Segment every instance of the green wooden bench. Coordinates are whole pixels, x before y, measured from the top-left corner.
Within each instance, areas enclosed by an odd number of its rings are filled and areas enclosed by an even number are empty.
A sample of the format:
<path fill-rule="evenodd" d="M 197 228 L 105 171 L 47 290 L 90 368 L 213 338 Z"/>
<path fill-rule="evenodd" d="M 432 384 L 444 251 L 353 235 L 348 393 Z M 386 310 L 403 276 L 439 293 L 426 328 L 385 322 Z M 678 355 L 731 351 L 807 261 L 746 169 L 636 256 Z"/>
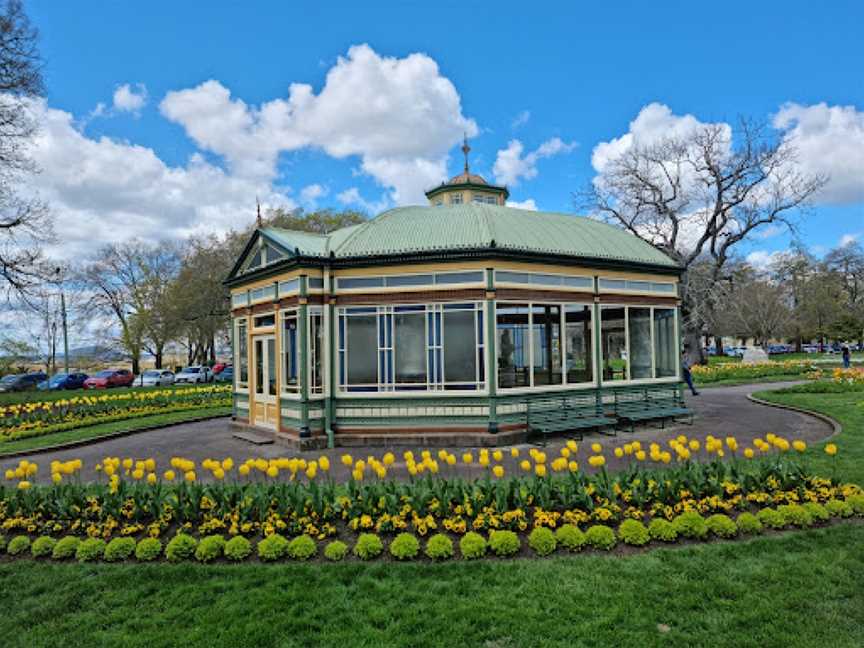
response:
<path fill-rule="evenodd" d="M 592 393 L 576 394 L 532 398 L 527 401 L 527 424 L 529 431 L 541 434 L 541 445 L 545 445 L 547 435 L 574 432 L 577 439 L 582 439 L 581 429 L 597 428 L 602 432 L 616 424 L 616 420 L 605 415 L 596 395 Z"/>
<path fill-rule="evenodd" d="M 659 421 L 661 428 L 665 427 L 665 422 L 670 419 L 675 420 L 686 418 L 689 424 L 693 424 L 693 413 L 684 403 L 680 385 L 658 386 L 643 386 L 619 390 L 615 394 L 615 414 L 619 421 L 629 428 L 630 432 L 634 431 L 636 423 L 644 422 Z"/>

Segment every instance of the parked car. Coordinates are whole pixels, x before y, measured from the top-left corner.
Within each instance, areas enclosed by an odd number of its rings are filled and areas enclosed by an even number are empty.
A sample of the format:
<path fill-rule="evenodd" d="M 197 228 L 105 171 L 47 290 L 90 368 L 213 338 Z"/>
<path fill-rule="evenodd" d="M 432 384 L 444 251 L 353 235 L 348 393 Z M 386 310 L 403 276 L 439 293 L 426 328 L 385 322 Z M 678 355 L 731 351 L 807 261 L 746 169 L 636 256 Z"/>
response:
<path fill-rule="evenodd" d="M 175 384 L 175 374 L 169 370 L 160 369 L 158 370 L 149 370 L 142 373 L 139 378 L 136 384 L 146 387 L 151 386 L 163 386 Z"/>
<path fill-rule="evenodd" d="M 39 372 L 40 373 L 20 374 L 6 375 L 0 382 L 0 392 L 16 392 L 33 390 L 37 388 L 38 384 L 46 379 L 46 374 Z"/>
<path fill-rule="evenodd" d="M 729 357 L 743 357 L 745 349 L 744 347 L 739 347 L 733 346 L 725 348 L 725 355 Z"/>
<path fill-rule="evenodd" d="M 56 390 L 70 390 L 83 388 L 85 380 L 89 377 L 84 373 L 71 372 L 73 373 L 58 373 L 49 379 L 39 383 L 38 388 L 41 390 L 55 391 Z"/>
<path fill-rule="evenodd" d="M 218 376 L 225 368 L 230 366 L 230 364 L 221 362 L 213 365 L 212 372 L 214 376 Z"/>
<path fill-rule="evenodd" d="M 129 370 L 122 369 L 118 370 L 104 370 L 99 372 L 93 376 L 87 378 L 84 382 L 84 389 L 104 389 L 116 387 L 126 387 L 131 386 L 134 380 L 134 375 Z"/>
<path fill-rule="evenodd" d="M 183 370 L 175 375 L 175 382 L 179 384 L 184 383 L 194 384 L 201 383 L 206 383 L 211 381 L 213 377 L 209 368 L 204 366 L 192 366 L 181 369 Z"/>
<path fill-rule="evenodd" d="M 221 383 L 232 383 L 234 378 L 233 373 L 233 366 L 230 365 L 225 367 L 222 371 L 215 376 L 215 381 Z"/>

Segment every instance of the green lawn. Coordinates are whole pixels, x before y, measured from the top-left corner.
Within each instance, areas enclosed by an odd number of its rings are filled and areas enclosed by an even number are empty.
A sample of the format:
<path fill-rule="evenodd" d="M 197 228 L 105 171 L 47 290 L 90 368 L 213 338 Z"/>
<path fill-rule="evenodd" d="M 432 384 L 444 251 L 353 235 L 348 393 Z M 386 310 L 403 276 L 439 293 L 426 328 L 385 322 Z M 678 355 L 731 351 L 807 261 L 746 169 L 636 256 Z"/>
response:
<path fill-rule="evenodd" d="M 0 406 L 4 406 L 19 403 L 52 401 L 84 396 L 96 396 L 106 394 L 115 395 L 146 390 L 151 391 L 157 389 L 175 389 L 180 390 L 207 385 L 191 385 L 183 384 L 161 387 L 134 387 L 114 388 L 106 390 L 83 390 L 85 389 L 54 391 L 33 391 L 6 393 L 0 393 Z M 217 386 L 225 383 L 209 383 Z"/>
<path fill-rule="evenodd" d="M 177 423 L 203 417 L 228 415 L 232 412 L 232 407 L 209 407 L 127 419 L 95 425 L 39 436 L 26 438 L 5 442 L 0 442 L 0 455 L 27 450 L 33 450 L 64 443 L 96 438 L 128 430 L 135 430 Z"/>
<path fill-rule="evenodd" d="M 864 625 L 864 524 L 847 524 L 755 540 L 656 550 L 628 557 L 580 556 L 549 559 L 442 564 L 246 565 L 230 566 L 172 565 L 77 565 L 23 561 L 0 563 L 0 591 L 5 593 L 0 614 L 0 634 L 6 647 L 73 646 L 304 647 L 477 646 L 482 648 L 600 646 L 754 647 L 763 648 L 861 647 Z"/>
<path fill-rule="evenodd" d="M 830 366 L 840 366 L 842 361 L 840 354 L 835 354 L 817 353 L 811 354 L 810 353 L 795 353 L 771 355 L 769 359 L 773 361 L 807 361 Z M 741 358 L 737 357 L 721 356 L 709 356 L 708 360 L 710 365 L 727 362 L 741 362 Z M 851 360 L 853 364 L 859 364 L 864 363 L 864 353 L 860 352 L 855 352 L 851 354 Z"/>

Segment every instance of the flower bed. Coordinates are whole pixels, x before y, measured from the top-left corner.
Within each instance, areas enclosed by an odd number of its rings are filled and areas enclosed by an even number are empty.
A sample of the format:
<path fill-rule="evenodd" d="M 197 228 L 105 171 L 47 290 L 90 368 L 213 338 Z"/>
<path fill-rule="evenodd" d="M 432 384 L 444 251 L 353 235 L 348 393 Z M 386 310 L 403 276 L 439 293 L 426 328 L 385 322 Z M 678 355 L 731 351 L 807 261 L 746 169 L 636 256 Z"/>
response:
<path fill-rule="evenodd" d="M 748 364 L 737 362 L 730 362 L 707 365 L 694 365 L 691 369 L 692 375 L 697 382 L 704 383 L 709 383 L 727 380 L 736 380 L 753 379 L 776 376 L 805 376 L 817 369 L 812 363 L 801 361 L 784 361 L 780 362 L 770 361 L 761 363 Z"/>
<path fill-rule="evenodd" d="M 0 442 L 32 437 L 97 424 L 171 412 L 231 406 L 231 387 L 226 385 L 174 389 L 163 389 L 132 391 L 119 393 L 97 393 L 63 399 L 14 404 L 0 408 Z"/>
<path fill-rule="evenodd" d="M 25 459 L 5 476 L 18 484 L 0 487 L 0 531 L 7 554 L 30 555 L 39 537 L 91 539 L 82 561 L 101 558 L 116 538 L 136 538 L 136 552 L 150 560 L 164 555 L 169 561 L 259 558 L 263 560 L 308 559 L 319 554 L 340 559 L 350 554 L 363 561 L 382 555 L 405 561 L 421 555 L 434 559 L 513 555 L 522 550 L 545 556 L 561 548 L 609 550 L 619 542 L 635 546 L 689 539 L 728 538 L 772 528 L 801 527 L 864 513 L 864 493 L 860 486 L 809 473 L 803 459 L 804 443 L 770 435 L 750 448 L 740 448 L 734 438 L 708 440 L 701 448 L 697 440 L 671 439 L 668 451 L 653 443 L 646 454 L 637 440 L 615 450 L 634 459 L 625 471 L 609 475 L 598 460 L 599 472 L 589 475 L 582 472 L 573 458 L 578 447 L 572 442 L 555 458 L 533 448 L 522 462 L 523 476 L 504 478 L 501 464 L 505 451 L 480 451 L 477 461 L 485 470 L 484 476 L 469 480 L 440 474 L 459 460 L 446 451 L 403 454 L 404 468 L 391 453 L 359 460 L 345 454 L 341 461 L 352 469 L 353 480 L 341 485 L 330 478 L 330 460 L 294 458 L 205 461 L 200 464 L 178 457 L 160 476 L 154 460 L 107 458 L 96 467 L 101 481 L 81 483 L 82 461 L 51 464 L 52 486 L 30 484 L 39 467 Z M 129 543 L 115 543 L 109 559 L 133 554 Z M 51 547 L 75 544 L 63 538 L 55 545 L 45 539 L 37 545 L 44 556 Z M 201 484 L 197 472 L 209 471 L 217 482 Z M 699 451 L 713 455 L 708 462 L 693 461 Z M 825 453 L 836 455 L 836 445 L 826 444 Z M 461 461 L 473 464 L 474 456 L 467 452 Z M 404 469 L 406 480 L 392 478 Z M 518 448 L 506 452 L 518 459 Z"/>

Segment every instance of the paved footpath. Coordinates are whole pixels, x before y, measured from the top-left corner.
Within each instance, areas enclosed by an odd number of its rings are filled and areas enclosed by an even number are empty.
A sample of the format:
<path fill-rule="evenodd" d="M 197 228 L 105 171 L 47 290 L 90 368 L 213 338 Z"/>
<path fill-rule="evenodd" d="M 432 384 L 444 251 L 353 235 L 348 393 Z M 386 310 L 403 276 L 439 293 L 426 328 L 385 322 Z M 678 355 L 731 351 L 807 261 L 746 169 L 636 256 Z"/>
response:
<path fill-rule="evenodd" d="M 702 440 L 709 434 L 722 438 L 733 435 L 744 448 L 751 440 L 771 432 L 792 439 L 802 439 L 809 443 L 817 442 L 832 434 L 832 427 L 820 419 L 793 411 L 760 405 L 747 399 L 747 395 L 755 391 L 785 387 L 796 383 L 774 383 L 767 385 L 747 385 L 703 389 L 697 397 L 687 395 L 687 403 L 695 412 L 695 425 L 676 424 L 662 429 L 656 426 L 636 428 L 636 433 L 620 432 L 614 437 L 594 433 L 579 442 L 580 448 L 576 459 L 585 470 L 590 470 L 587 461 L 588 445 L 596 441 L 603 445 L 610 470 L 623 466 L 623 460 L 617 460 L 611 452 L 614 447 L 638 439 L 645 447 L 654 440 L 665 446 L 668 439 L 681 434 Z M 220 459 L 231 456 L 237 463 L 251 457 L 267 458 L 297 456 L 297 451 L 275 444 L 256 446 L 232 437 L 234 430 L 228 417 L 195 423 L 181 424 L 158 430 L 144 432 L 62 451 L 34 453 L 26 457 L 40 465 L 38 481 L 48 480 L 48 466 L 52 460 L 82 459 L 85 466 L 82 474 L 86 480 L 93 476 L 93 466 L 107 456 L 132 457 L 137 459 L 154 458 L 160 473 L 169 467 L 170 457 L 179 456 L 199 462 L 207 458 Z M 309 460 L 323 454 L 330 456 L 335 477 L 342 479 L 348 475 L 337 458 L 347 451 L 355 457 L 373 455 L 380 458 L 385 449 L 379 448 L 337 449 L 301 454 Z M 461 475 L 481 474 L 482 469 L 477 466 L 463 466 L 460 459 L 458 467 L 443 469 L 442 474 L 452 474 L 457 471 Z M 556 457 L 566 438 L 553 438 L 545 449 L 550 458 Z M 507 456 L 503 463 L 508 475 L 518 471 L 518 461 Z M 16 465 L 18 458 L 0 461 L 0 471 Z M 394 452 L 399 458 L 396 467 L 398 473 L 402 454 L 407 447 L 395 447 Z M 530 445 L 519 445 L 523 459 Z M 464 449 L 449 448 L 460 458 Z"/>

